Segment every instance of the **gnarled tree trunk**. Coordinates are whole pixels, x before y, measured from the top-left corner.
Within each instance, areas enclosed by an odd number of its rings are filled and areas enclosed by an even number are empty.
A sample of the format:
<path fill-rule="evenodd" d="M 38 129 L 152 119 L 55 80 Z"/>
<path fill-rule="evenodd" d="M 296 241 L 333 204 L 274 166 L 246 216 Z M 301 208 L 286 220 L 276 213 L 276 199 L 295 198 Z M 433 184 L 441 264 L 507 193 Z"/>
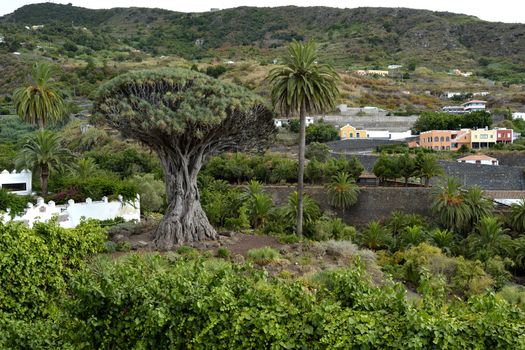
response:
<path fill-rule="evenodd" d="M 179 154 L 178 157 L 173 154 L 169 154 L 164 151 L 158 151 L 165 174 L 166 190 L 168 207 L 166 211 L 163 219 L 156 230 L 154 240 L 155 247 L 162 250 L 171 250 L 174 246 L 191 242 L 215 239 L 217 238 L 217 233 L 208 220 L 200 204 L 199 197 L 199 191 L 197 185 L 197 175 L 202 165 L 202 155 L 192 156 Z"/>

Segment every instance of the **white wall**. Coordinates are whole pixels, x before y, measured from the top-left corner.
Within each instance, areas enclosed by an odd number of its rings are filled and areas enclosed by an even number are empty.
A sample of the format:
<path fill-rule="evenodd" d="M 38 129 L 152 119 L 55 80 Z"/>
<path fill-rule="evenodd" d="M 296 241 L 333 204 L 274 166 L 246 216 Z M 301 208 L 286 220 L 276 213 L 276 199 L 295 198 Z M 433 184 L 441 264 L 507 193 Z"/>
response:
<path fill-rule="evenodd" d="M 412 136 L 412 134 L 411 130 L 406 130 L 408 131 L 400 132 L 391 132 L 390 135 L 390 139 L 393 140 L 403 140 Z"/>
<path fill-rule="evenodd" d="M 374 139 L 389 139 L 390 135 L 390 132 L 387 130 L 367 130 L 367 138 Z"/>
<path fill-rule="evenodd" d="M 4 169 L 0 174 L 0 189 L 6 184 L 13 184 L 26 183 L 26 191 L 9 191 L 15 194 L 22 195 L 30 195 L 32 192 L 32 173 L 27 170 L 22 170 L 21 172 L 17 172 L 14 169 L 11 173 Z"/>
<path fill-rule="evenodd" d="M 36 222 L 47 222 L 54 217 L 58 217 L 59 226 L 66 228 L 74 228 L 79 224 L 82 218 L 103 220 L 114 219 L 121 216 L 125 221 L 129 221 L 133 220 L 140 221 L 140 200 L 138 194 L 137 197 L 133 202 L 127 202 L 123 201 L 120 195 L 119 200 L 109 202 L 107 197 L 103 197 L 101 201 L 93 201 L 87 197 L 86 202 L 76 203 L 71 199 L 66 205 L 57 205 L 52 201 L 46 204 L 42 198 L 38 198 L 36 205 L 29 203 L 25 212 L 19 216 L 15 216 L 12 220 L 24 222 L 31 227 Z M 0 214 L 0 221 L 6 222 L 11 220 L 9 212 L 4 214 Z"/>

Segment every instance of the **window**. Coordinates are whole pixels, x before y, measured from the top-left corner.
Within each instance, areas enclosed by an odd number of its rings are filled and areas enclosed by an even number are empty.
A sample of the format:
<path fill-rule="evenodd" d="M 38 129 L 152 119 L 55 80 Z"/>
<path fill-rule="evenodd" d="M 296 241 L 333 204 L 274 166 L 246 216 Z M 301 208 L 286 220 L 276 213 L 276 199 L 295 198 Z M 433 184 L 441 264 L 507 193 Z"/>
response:
<path fill-rule="evenodd" d="M 27 190 L 26 183 L 11 183 L 9 184 L 4 184 L 0 187 L 4 189 L 5 189 L 9 191 L 25 191 Z"/>
<path fill-rule="evenodd" d="M 427 140 L 429 142 L 433 141 L 432 140 L 431 137 L 428 137 Z"/>
<path fill-rule="evenodd" d="M 476 160 L 475 163 L 477 164 L 481 164 L 481 161 L 480 160 Z"/>
<path fill-rule="evenodd" d="M 345 132 L 343 132 L 343 138 L 346 138 L 347 137 L 347 133 Z"/>
<path fill-rule="evenodd" d="M 436 137 L 434 137 L 434 141 L 437 142 L 439 141 L 439 139 L 436 135 Z"/>
<path fill-rule="evenodd" d="M 440 141 L 443 142 L 445 141 L 443 140 L 445 140 L 443 136 L 441 136 Z"/>
<path fill-rule="evenodd" d="M 349 137 L 352 138 L 353 138 L 353 133 L 349 133 Z"/>
<path fill-rule="evenodd" d="M 450 137 L 447 136 L 446 139 L 447 142 L 450 141 Z"/>

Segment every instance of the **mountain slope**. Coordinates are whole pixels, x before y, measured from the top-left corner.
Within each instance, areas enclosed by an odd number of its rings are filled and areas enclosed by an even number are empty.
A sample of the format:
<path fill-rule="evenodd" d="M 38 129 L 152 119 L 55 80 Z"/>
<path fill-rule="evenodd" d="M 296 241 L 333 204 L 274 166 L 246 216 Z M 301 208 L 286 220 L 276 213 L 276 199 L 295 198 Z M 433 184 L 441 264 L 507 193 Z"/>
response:
<path fill-rule="evenodd" d="M 3 26 L 8 28 L 43 24 L 57 32 L 66 32 L 65 38 L 81 45 L 74 35 L 67 35 L 67 27 L 80 26 L 111 37 L 116 43 L 123 43 L 153 54 L 176 54 L 188 58 L 227 56 L 231 58 L 260 57 L 274 58 L 286 43 L 294 39 L 314 39 L 320 43 L 325 60 L 330 61 L 340 67 L 361 66 L 377 67 L 393 63 L 406 64 L 411 61 L 434 69 L 482 69 L 490 77 L 497 79 L 501 70 L 519 69 L 525 62 L 525 25 L 487 22 L 470 16 L 441 12 L 400 8 L 371 8 L 341 9 L 322 7 L 288 7 L 264 8 L 242 7 L 207 13 L 181 13 L 157 9 L 131 8 L 118 8 L 107 10 L 93 10 L 73 6 L 46 3 L 25 6 L 0 19 Z"/>

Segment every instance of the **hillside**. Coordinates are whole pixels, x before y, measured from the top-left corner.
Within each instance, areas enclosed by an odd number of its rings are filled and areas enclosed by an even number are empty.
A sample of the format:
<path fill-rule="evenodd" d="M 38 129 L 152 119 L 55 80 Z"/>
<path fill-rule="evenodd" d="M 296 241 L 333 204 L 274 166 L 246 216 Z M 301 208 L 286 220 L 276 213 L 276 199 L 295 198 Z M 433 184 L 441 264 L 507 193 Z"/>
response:
<path fill-rule="evenodd" d="M 525 63 L 525 25 L 486 22 L 471 16 L 400 8 L 372 8 L 340 9 L 324 7 L 290 7 L 262 8 L 242 7 L 207 13 L 181 13 L 157 9 L 131 8 L 118 8 L 107 10 L 93 10 L 73 6 L 45 3 L 25 6 L 0 19 L 4 27 L 15 28 L 27 25 L 48 25 L 39 32 L 52 38 L 53 32 L 60 32 L 66 38 L 80 45 L 86 42 L 84 36 L 69 30 L 71 26 L 83 27 L 95 34 L 100 34 L 108 44 L 123 43 L 154 54 L 176 54 L 189 58 L 212 57 L 217 55 L 240 59 L 247 56 L 274 58 L 276 51 L 292 39 L 308 39 L 313 38 L 321 44 L 325 58 L 343 69 L 351 66 L 372 67 L 395 63 L 408 63 L 412 60 L 427 67 L 438 69 L 460 68 L 466 70 L 478 70 L 484 75 L 496 77 L 506 69 L 515 69 Z"/>

